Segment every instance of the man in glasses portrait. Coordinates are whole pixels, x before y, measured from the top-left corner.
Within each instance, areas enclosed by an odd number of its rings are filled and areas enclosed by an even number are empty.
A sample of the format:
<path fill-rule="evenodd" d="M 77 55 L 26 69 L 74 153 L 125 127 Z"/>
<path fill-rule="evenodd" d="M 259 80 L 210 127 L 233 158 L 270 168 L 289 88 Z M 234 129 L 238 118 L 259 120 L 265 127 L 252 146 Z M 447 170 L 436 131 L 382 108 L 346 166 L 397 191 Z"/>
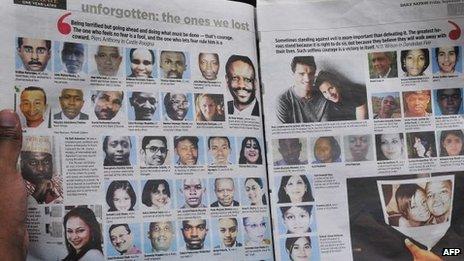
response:
<path fill-rule="evenodd" d="M 143 159 L 143 163 L 147 166 L 159 166 L 164 165 L 167 155 L 168 151 L 167 146 L 167 141 L 166 137 L 162 136 L 145 136 L 142 140 L 140 153 L 141 153 Z"/>

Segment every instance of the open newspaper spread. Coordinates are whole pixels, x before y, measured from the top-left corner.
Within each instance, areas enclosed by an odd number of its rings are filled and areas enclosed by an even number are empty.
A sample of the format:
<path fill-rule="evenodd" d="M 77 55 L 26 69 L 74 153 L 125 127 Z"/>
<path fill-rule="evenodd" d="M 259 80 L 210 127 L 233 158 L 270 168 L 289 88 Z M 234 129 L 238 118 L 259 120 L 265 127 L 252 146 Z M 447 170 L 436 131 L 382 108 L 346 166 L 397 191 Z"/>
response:
<path fill-rule="evenodd" d="M 276 260 L 462 260 L 462 255 L 456 256 L 464 245 L 463 142 L 463 72 L 462 1 L 258 1 L 257 9 L 263 98 L 269 176 Z M 407 248 L 406 244 L 419 246 L 416 257 Z"/>

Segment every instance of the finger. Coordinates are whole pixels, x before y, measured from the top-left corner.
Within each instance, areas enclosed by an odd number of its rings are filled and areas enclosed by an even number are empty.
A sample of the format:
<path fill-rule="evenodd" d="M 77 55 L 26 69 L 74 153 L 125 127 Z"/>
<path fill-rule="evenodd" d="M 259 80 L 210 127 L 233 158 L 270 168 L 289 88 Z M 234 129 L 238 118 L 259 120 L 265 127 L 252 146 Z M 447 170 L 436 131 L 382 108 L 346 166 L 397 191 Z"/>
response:
<path fill-rule="evenodd" d="M 416 256 L 420 251 L 421 249 L 413 243 L 408 239 L 406 238 L 404 241 L 406 246 L 413 256 L 416 257 Z"/>
<path fill-rule="evenodd" d="M 2 110 L 0 113 L 0 168 L 2 175 L 4 172 L 9 173 L 16 172 L 16 165 L 21 148 L 22 137 L 22 133 L 21 126 L 18 115 L 14 112 L 10 110 Z"/>

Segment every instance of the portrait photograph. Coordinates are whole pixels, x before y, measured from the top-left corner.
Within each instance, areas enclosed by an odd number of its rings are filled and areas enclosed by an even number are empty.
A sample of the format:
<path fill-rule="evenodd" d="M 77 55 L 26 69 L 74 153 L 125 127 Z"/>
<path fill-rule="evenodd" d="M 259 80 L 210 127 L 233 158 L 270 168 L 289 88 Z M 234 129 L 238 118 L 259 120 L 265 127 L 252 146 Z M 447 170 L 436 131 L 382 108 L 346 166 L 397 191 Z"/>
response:
<path fill-rule="evenodd" d="M 339 136 L 323 136 L 321 137 L 314 137 L 310 138 L 309 145 L 310 150 L 309 151 L 309 155 L 312 164 L 323 164 L 343 162 L 342 158 L 341 141 Z"/>
<path fill-rule="evenodd" d="M 172 180 L 162 179 L 152 179 L 148 180 L 141 180 L 141 187 L 142 191 L 141 198 L 142 208 L 146 211 L 167 211 L 173 209 L 174 203 L 175 202 L 174 197 L 175 191 L 175 187 Z"/>
<path fill-rule="evenodd" d="M 88 59 L 90 66 L 90 74 L 95 76 L 110 77 L 122 77 L 124 70 L 124 57 L 123 48 L 111 45 L 90 45 L 89 48 Z"/>
<path fill-rule="evenodd" d="M 89 119 L 88 108 L 87 103 L 88 105 L 88 93 L 81 87 L 76 87 L 66 87 L 60 90 L 58 100 L 59 105 L 54 106 L 53 113 L 53 120 L 76 121 L 85 121 Z"/>
<path fill-rule="evenodd" d="M 374 147 L 372 135 L 368 134 L 361 134 L 359 135 L 347 135 L 343 137 L 343 141 L 345 158 L 346 162 L 352 162 L 369 161 L 373 160 L 374 151 Z"/>
<path fill-rule="evenodd" d="M 177 93 L 172 92 L 168 93 L 162 93 L 163 101 L 162 99 L 163 117 L 163 121 L 193 121 L 194 115 L 194 110 L 193 97 L 192 93 Z"/>
<path fill-rule="evenodd" d="M 407 151 L 406 151 L 404 135 L 403 133 L 384 133 L 382 134 L 376 134 L 375 137 L 376 152 L 377 156 L 377 161 L 392 160 L 404 160 L 406 156 Z"/>
<path fill-rule="evenodd" d="M 158 58 L 156 57 L 157 53 L 155 49 L 150 49 L 143 47 L 136 48 L 125 48 L 125 58 L 126 56 L 125 65 L 126 78 L 145 79 L 149 79 L 158 78 Z"/>
<path fill-rule="evenodd" d="M 281 255 L 280 257 L 282 261 L 301 261 L 316 260 L 320 260 L 319 247 L 318 240 L 317 236 L 290 236 L 288 237 L 281 237 L 279 241 L 279 248 Z"/>
<path fill-rule="evenodd" d="M 229 165 L 236 164 L 237 160 L 236 159 L 236 150 L 235 137 L 227 136 L 211 136 L 206 139 L 207 144 L 208 154 L 207 152 L 208 165 L 217 166 L 224 166 Z"/>
<path fill-rule="evenodd" d="M 220 69 L 220 64 L 221 62 L 218 53 L 204 52 L 200 52 L 198 55 L 198 70 L 197 75 L 203 80 L 211 81 L 215 81 L 222 80 L 222 78 L 218 75 L 220 71 L 223 72 Z M 220 73 L 221 77 L 224 74 Z"/>
<path fill-rule="evenodd" d="M 117 224 L 107 225 L 105 233 L 105 241 L 106 253 L 108 257 L 124 256 L 133 255 L 138 255 L 142 254 L 141 247 L 142 247 L 141 240 L 141 225 L 138 223 L 119 223 Z"/>
<path fill-rule="evenodd" d="M 280 235 L 290 234 L 293 235 L 308 235 L 312 232 L 316 232 L 316 226 L 315 209 L 313 205 L 307 205 L 293 204 L 288 206 L 280 206 L 277 212 L 278 220 L 278 230 Z"/>
<path fill-rule="evenodd" d="M 16 70 L 28 71 L 33 72 L 50 72 L 52 69 L 52 63 L 51 59 L 53 51 L 52 50 L 52 40 L 41 39 L 26 37 L 16 37 L 16 45 L 15 66 Z"/>
<path fill-rule="evenodd" d="M 225 121 L 225 117 L 224 98 L 222 94 L 218 94 L 198 93 L 195 96 L 195 121 L 218 121 L 222 122 Z"/>
<path fill-rule="evenodd" d="M 251 165 L 263 164 L 263 154 L 265 153 L 261 147 L 261 144 L 263 144 L 263 141 L 255 137 L 238 137 L 237 140 L 237 145 L 240 145 L 240 147 L 238 162 L 240 164 L 253 164 Z"/>
<path fill-rule="evenodd" d="M 278 203 L 290 203 L 295 204 L 303 202 L 310 202 L 314 201 L 312 190 L 313 181 L 310 175 L 292 175 L 288 176 L 276 177 L 275 184 L 279 184 L 278 195 Z"/>
<path fill-rule="evenodd" d="M 190 61 L 188 52 L 176 50 L 161 50 L 159 60 L 159 77 L 163 79 L 181 79 L 186 80 L 190 79 L 191 75 Z"/>
<path fill-rule="evenodd" d="M 239 196 L 240 189 L 239 184 L 237 180 L 229 177 L 220 177 L 216 178 L 210 178 L 208 187 L 209 188 L 209 197 L 211 201 L 210 208 L 216 208 L 237 207 L 241 205 L 241 202 Z"/>
<path fill-rule="evenodd" d="M 444 130 L 437 132 L 437 139 L 439 136 L 439 156 L 442 157 L 456 156 L 460 156 L 464 155 L 464 145 L 463 147 L 464 139 L 464 134 L 462 130 Z"/>
<path fill-rule="evenodd" d="M 127 97 L 129 102 L 127 103 L 128 119 L 130 121 L 138 121 L 159 122 L 161 117 L 161 105 L 160 100 L 159 93 L 155 92 L 148 92 L 134 91 L 132 92 L 127 92 Z"/>
<path fill-rule="evenodd" d="M 211 224 L 209 219 L 189 219 L 187 220 L 178 221 L 179 233 L 177 237 L 178 239 L 178 249 L 181 251 L 189 251 L 206 250 L 211 249 L 211 242 L 210 238 L 212 233 Z"/>
<path fill-rule="evenodd" d="M 177 202 L 177 208 L 181 209 L 200 208 L 205 208 L 209 206 L 208 195 L 210 189 L 213 190 L 213 187 L 208 187 L 207 180 L 203 179 L 195 178 L 185 178 L 176 180 L 176 186 L 177 196 L 176 194 Z"/>
<path fill-rule="evenodd" d="M 171 164 L 172 146 L 167 136 L 144 136 L 139 139 L 139 145 L 138 143 L 139 152 L 140 166 L 145 167 L 155 167 L 160 166 L 167 165 Z"/>
<path fill-rule="evenodd" d="M 205 164 L 206 160 L 205 159 L 206 155 L 204 154 L 205 150 L 205 138 L 201 136 L 174 136 L 174 151 L 173 164 L 180 166 L 197 165 L 201 165 Z"/>
<path fill-rule="evenodd" d="M 139 190 L 140 190 L 138 181 L 132 180 L 116 180 L 112 181 L 106 181 L 105 184 L 106 197 L 107 209 L 108 212 L 129 212 L 137 210 L 139 207 L 140 197 Z"/>
<path fill-rule="evenodd" d="M 432 70 L 434 75 L 445 76 L 450 76 L 457 75 L 462 73 L 462 47 L 458 46 L 454 46 L 448 45 L 450 46 L 443 46 L 432 48 Z"/>
<path fill-rule="evenodd" d="M 389 92 L 385 93 L 376 93 L 372 94 L 371 99 L 372 103 L 373 119 L 382 119 L 397 118 L 401 118 L 401 105 L 400 96 L 399 92 Z"/>
<path fill-rule="evenodd" d="M 213 247 L 216 249 L 223 248 L 234 248 L 243 246 L 243 228 L 240 221 L 240 217 L 234 216 L 232 217 L 226 217 L 216 218 L 211 220 L 212 224 L 211 232 Z"/>
<path fill-rule="evenodd" d="M 425 48 L 419 49 L 402 50 L 400 53 L 400 61 L 402 72 L 402 77 L 415 77 L 428 76 L 430 73 L 430 56 L 429 49 Z"/>
<path fill-rule="evenodd" d="M 437 153 L 435 141 L 435 132 L 430 131 L 428 132 L 421 132 L 407 133 L 406 136 L 407 140 L 408 156 L 409 159 L 420 158 L 427 158 L 436 157 Z"/>
<path fill-rule="evenodd" d="M 304 165 L 308 164 L 307 142 L 307 138 L 285 138 L 281 139 L 276 139 L 272 140 L 272 151 L 274 166 L 299 165 Z"/>
<path fill-rule="evenodd" d="M 267 195 L 267 183 L 265 177 L 249 177 L 240 179 L 240 194 L 241 202 L 243 206 L 263 206 L 268 204 Z"/>
<path fill-rule="evenodd" d="M 89 103 L 93 111 L 92 115 L 92 119 L 96 120 L 107 121 L 121 121 L 125 118 L 126 110 L 125 105 L 127 98 L 127 94 L 122 91 L 116 90 L 92 90 Z"/>
<path fill-rule="evenodd" d="M 65 74 L 69 74 L 80 77 L 86 76 L 88 72 L 88 48 L 86 44 L 73 42 L 66 42 L 54 41 L 53 50 L 54 73 Z"/>
<path fill-rule="evenodd" d="M 369 75 L 371 79 L 382 78 L 395 78 L 398 76 L 397 59 L 397 55 L 395 51 L 390 51 L 388 52 L 377 52 L 369 53 L 368 56 L 369 71 Z"/>
<path fill-rule="evenodd" d="M 432 107 L 431 90 L 420 90 L 418 91 L 407 91 L 402 93 L 403 99 L 404 113 L 404 117 L 427 117 L 432 116 Z"/>
<path fill-rule="evenodd" d="M 52 93 L 43 87 L 35 86 L 25 86 L 20 88 L 15 95 L 16 105 L 16 111 L 18 111 L 18 115 L 23 128 L 51 128 L 51 121 L 52 113 L 51 108 L 55 106 L 54 102 L 56 99 Z"/>
<path fill-rule="evenodd" d="M 135 166 L 137 162 L 137 151 L 136 146 L 137 144 L 135 136 L 102 136 L 102 150 L 103 166 Z"/>
<path fill-rule="evenodd" d="M 456 196 L 464 194 L 464 176 L 462 172 L 445 172 L 408 175 L 377 177 L 353 178 L 347 179 L 348 208 L 349 212 L 351 241 L 354 260 L 374 260 L 387 256 L 393 260 L 412 260 L 413 256 L 406 245 L 415 246 L 420 250 L 427 250 L 437 256 L 441 256 L 443 247 L 456 244 L 464 244 L 464 235 L 461 224 L 464 220 L 464 198 Z"/>
<path fill-rule="evenodd" d="M 270 229 L 271 223 L 269 222 L 269 218 L 261 215 L 255 215 L 253 216 L 248 216 L 242 218 L 244 230 L 244 246 L 270 246 L 271 242 L 271 236 Z"/>
<path fill-rule="evenodd" d="M 162 253 L 177 252 L 177 245 L 176 238 L 178 229 L 176 226 L 176 222 L 172 220 L 154 220 L 150 222 L 144 222 L 143 226 L 142 237 L 143 235 L 144 252 L 145 254 L 158 253 Z"/>
<path fill-rule="evenodd" d="M 448 88 L 446 89 L 441 89 L 433 90 L 433 110 L 435 116 L 442 116 L 464 114 L 462 99 L 463 100 L 463 88 Z"/>

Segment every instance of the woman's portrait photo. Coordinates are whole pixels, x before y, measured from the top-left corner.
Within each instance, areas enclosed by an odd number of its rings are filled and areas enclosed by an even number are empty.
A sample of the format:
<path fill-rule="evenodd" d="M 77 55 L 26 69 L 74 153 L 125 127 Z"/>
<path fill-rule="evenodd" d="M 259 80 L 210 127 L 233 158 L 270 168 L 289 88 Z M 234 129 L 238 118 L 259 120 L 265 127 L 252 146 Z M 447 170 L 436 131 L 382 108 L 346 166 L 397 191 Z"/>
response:
<path fill-rule="evenodd" d="M 224 98 L 222 94 L 212 94 L 205 93 L 201 94 L 195 94 L 195 121 L 225 121 L 224 104 Z"/>
<path fill-rule="evenodd" d="M 313 206 L 309 205 L 299 205 L 297 206 L 288 206 L 280 207 L 281 216 L 279 216 L 279 228 L 280 234 L 303 234 L 312 232 L 311 226 L 312 214 Z"/>
<path fill-rule="evenodd" d="M 326 136 L 317 138 L 313 142 L 313 159 L 312 164 L 321 164 L 340 162 L 342 161 L 341 156 L 341 149 L 338 141 L 339 137 L 329 136 Z"/>
<path fill-rule="evenodd" d="M 386 134 L 376 134 L 375 137 L 377 156 L 377 161 L 390 160 L 404 160 L 405 156 L 404 138 L 403 133 L 390 133 Z"/>
<path fill-rule="evenodd" d="M 317 244 L 317 240 L 312 241 L 309 236 L 302 237 L 293 237 L 283 238 L 280 240 L 281 248 L 281 261 L 302 261 L 319 260 L 318 254 L 315 246 L 313 245 Z"/>
<path fill-rule="evenodd" d="M 109 208 L 108 211 L 113 212 L 119 211 L 117 212 L 128 211 L 133 211 L 136 203 L 136 194 L 130 182 L 126 180 L 118 180 L 116 181 L 112 181 L 109 185 L 107 190 L 106 199 Z"/>
<path fill-rule="evenodd" d="M 436 157 L 435 133 L 432 131 L 428 132 L 424 132 L 406 133 L 407 140 L 408 152 L 408 158 L 425 158 Z"/>
<path fill-rule="evenodd" d="M 239 155 L 239 164 L 263 164 L 262 150 L 259 142 L 257 138 L 253 137 L 246 137 L 242 140 L 241 145 L 241 147 Z"/>
<path fill-rule="evenodd" d="M 243 217 L 243 224 L 245 231 L 245 246 L 263 246 L 270 245 L 271 242 L 269 238 L 270 237 L 269 224 L 266 217 L 261 216 L 253 216 L 249 217 Z"/>
<path fill-rule="evenodd" d="M 311 186 L 309 181 L 306 175 L 296 175 L 292 176 L 282 176 L 280 182 L 278 193 L 278 203 L 293 203 L 293 204 L 297 203 L 314 201 L 313 194 L 312 196 Z"/>
<path fill-rule="evenodd" d="M 355 120 L 363 120 L 368 118 L 366 90 L 365 86 L 357 85 L 353 85 L 347 82 L 344 82 L 336 75 L 327 71 L 320 71 L 316 79 L 315 84 L 316 89 L 320 91 L 323 96 L 328 102 L 328 115 L 330 121 Z"/>
<path fill-rule="evenodd" d="M 351 162 L 368 161 L 372 160 L 373 156 L 372 136 L 367 134 L 363 135 L 350 135 L 344 136 L 344 149 L 347 162 Z"/>
<path fill-rule="evenodd" d="M 404 73 L 403 77 L 408 77 L 425 76 L 425 72 L 428 67 L 430 62 L 429 59 L 429 50 L 425 48 L 423 49 L 417 49 L 405 50 L 401 51 L 401 67 Z"/>
<path fill-rule="evenodd" d="M 148 208 L 152 210 L 169 210 L 171 207 L 171 194 L 169 182 L 163 179 L 158 180 L 147 180 L 143 186 L 142 195 L 142 203 Z"/>
<path fill-rule="evenodd" d="M 248 205 L 255 206 L 260 206 L 267 205 L 266 192 L 263 182 L 262 178 L 254 177 L 249 177 L 244 180 L 244 185 L 243 185 L 245 192 L 247 200 L 244 201 L 248 202 Z"/>
<path fill-rule="evenodd" d="M 432 63 L 433 73 L 442 76 L 448 76 L 455 75 L 461 73 L 462 69 L 461 62 L 460 64 L 461 58 L 460 46 L 444 46 L 438 47 L 433 49 L 432 54 Z"/>
<path fill-rule="evenodd" d="M 445 130 L 440 132 L 440 157 L 457 156 L 459 156 L 464 155 L 464 148 L 463 144 L 464 140 L 464 134 L 462 130 Z"/>
<path fill-rule="evenodd" d="M 63 223 L 65 234 L 65 244 L 69 254 L 63 259 L 64 261 L 105 260 L 102 250 L 102 245 L 103 241 L 102 237 L 101 226 L 92 210 L 84 206 L 80 206 L 73 208 L 64 216 Z"/>

